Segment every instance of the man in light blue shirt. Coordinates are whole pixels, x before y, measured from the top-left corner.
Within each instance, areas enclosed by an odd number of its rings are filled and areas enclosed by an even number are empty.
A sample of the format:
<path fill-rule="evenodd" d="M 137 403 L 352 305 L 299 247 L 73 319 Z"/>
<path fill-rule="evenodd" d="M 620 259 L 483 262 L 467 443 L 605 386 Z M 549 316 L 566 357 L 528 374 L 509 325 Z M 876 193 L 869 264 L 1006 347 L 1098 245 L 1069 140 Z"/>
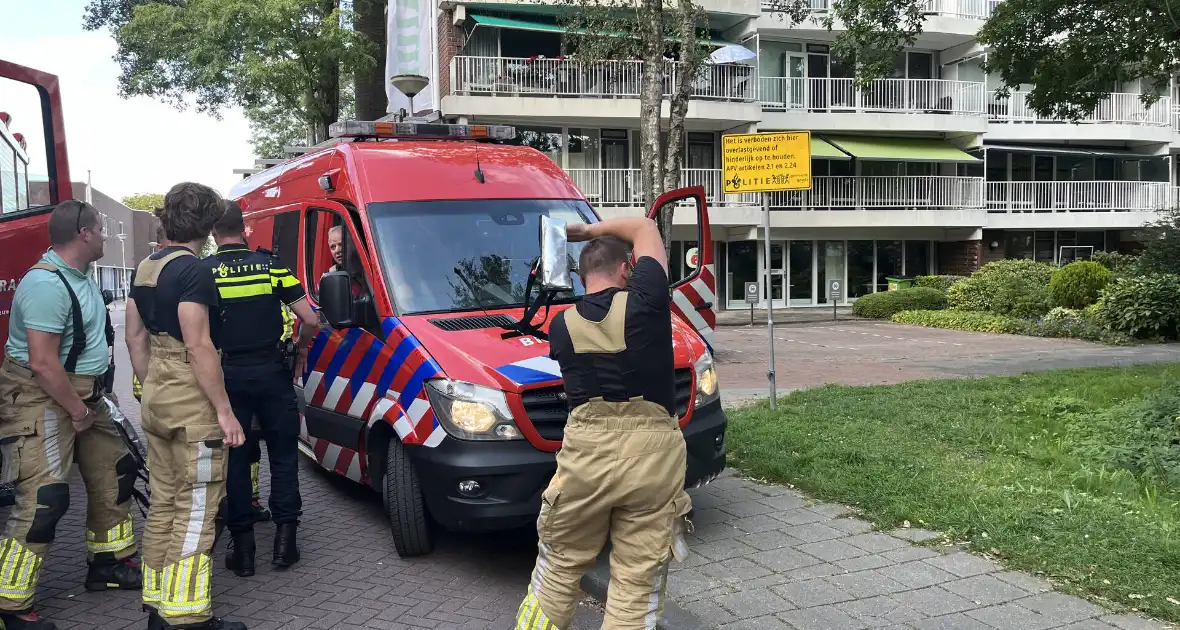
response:
<path fill-rule="evenodd" d="M 132 560 L 137 551 L 131 511 L 137 465 L 121 438 L 104 399 L 105 374 L 109 366 L 106 333 L 107 314 L 101 292 L 91 277 L 93 263 L 103 257 L 103 237 L 99 212 L 89 204 L 72 200 L 59 203 L 48 219 L 51 249 L 27 272 L 18 285 L 11 308 L 9 337 L 0 369 L 0 450 L 3 462 L 0 481 L 14 484 L 16 501 L 0 536 L 0 627 L 9 630 L 55 630 L 55 624 L 37 614 L 33 602 L 41 566 L 55 537 L 57 524 L 70 506 L 68 476 L 75 457 L 87 489 L 87 546 L 89 570 L 84 584 L 88 590 L 141 589 L 142 574 Z"/>

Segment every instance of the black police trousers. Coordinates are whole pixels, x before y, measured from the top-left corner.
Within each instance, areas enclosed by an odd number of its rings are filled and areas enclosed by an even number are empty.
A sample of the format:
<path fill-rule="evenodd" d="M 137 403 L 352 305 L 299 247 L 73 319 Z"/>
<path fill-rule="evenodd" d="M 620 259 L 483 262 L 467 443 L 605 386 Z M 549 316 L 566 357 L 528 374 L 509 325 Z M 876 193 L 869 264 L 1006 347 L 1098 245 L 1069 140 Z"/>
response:
<path fill-rule="evenodd" d="M 299 419 L 292 374 L 286 370 L 280 360 L 252 363 L 239 363 L 227 360 L 223 364 L 226 389 L 235 415 L 244 430 L 246 443 L 229 451 L 227 490 L 228 512 L 227 526 L 231 533 L 252 532 L 256 514 L 252 505 L 251 452 L 258 447 L 258 434 L 251 430 L 252 416 L 257 415 L 267 451 L 271 476 L 269 505 L 275 525 L 297 523 L 302 513 L 302 501 L 299 493 L 298 464 Z"/>

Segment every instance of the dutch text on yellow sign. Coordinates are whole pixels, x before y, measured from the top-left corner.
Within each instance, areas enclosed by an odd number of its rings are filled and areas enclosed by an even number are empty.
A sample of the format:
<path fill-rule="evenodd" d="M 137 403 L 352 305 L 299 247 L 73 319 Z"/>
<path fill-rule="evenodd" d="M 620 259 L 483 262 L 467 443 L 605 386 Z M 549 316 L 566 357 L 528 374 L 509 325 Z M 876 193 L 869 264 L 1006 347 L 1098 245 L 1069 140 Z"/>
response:
<path fill-rule="evenodd" d="M 809 190 L 811 186 L 811 156 L 809 131 L 722 135 L 722 153 L 724 192 L 728 194 L 751 192 L 767 192 L 797 190 Z"/>

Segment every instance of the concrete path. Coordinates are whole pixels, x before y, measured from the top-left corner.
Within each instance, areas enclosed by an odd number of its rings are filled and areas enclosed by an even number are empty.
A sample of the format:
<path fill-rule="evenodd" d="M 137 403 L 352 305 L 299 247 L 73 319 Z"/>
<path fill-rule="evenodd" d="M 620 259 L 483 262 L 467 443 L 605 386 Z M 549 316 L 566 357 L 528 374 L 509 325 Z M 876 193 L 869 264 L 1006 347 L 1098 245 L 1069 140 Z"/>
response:
<path fill-rule="evenodd" d="M 937 533 L 916 529 L 874 532 L 870 523 L 849 515 L 849 507 L 813 501 L 793 489 L 757 483 L 728 472 L 710 485 L 691 492 L 696 510 L 695 531 L 690 540 L 692 556 L 673 566 L 667 590 L 672 601 L 696 618 L 698 628 L 723 628 L 727 630 L 852 630 L 877 627 L 924 630 L 1036 630 L 1163 629 L 1171 626 L 1131 615 L 1114 615 L 1081 599 L 1055 592 L 1049 583 L 1025 573 L 1008 571 L 993 562 L 948 545 L 919 546 L 914 543 L 939 540 Z"/>

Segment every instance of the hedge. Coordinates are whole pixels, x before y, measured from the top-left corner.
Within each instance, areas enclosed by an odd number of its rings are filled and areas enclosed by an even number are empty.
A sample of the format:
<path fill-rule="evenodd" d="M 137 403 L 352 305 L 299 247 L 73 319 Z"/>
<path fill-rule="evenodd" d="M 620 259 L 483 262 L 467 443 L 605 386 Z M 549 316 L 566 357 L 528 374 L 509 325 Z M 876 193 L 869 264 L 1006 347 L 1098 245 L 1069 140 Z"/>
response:
<path fill-rule="evenodd" d="M 894 290 L 870 294 L 857 298 L 852 307 L 852 314 L 857 317 L 880 319 L 886 319 L 899 312 L 910 310 L 935 310 L 947 308 L 947 299 L 945 294 L 937 289 L 921 287 Z"/>
<path fill-rule="evenodd" d="M 917 276 L 915 282 L 915 287 L 920 287 L 933 288 L 945 292 L 954 284 L 967 276 L 947 275 L 934 275 L 932 276 Z"/>

